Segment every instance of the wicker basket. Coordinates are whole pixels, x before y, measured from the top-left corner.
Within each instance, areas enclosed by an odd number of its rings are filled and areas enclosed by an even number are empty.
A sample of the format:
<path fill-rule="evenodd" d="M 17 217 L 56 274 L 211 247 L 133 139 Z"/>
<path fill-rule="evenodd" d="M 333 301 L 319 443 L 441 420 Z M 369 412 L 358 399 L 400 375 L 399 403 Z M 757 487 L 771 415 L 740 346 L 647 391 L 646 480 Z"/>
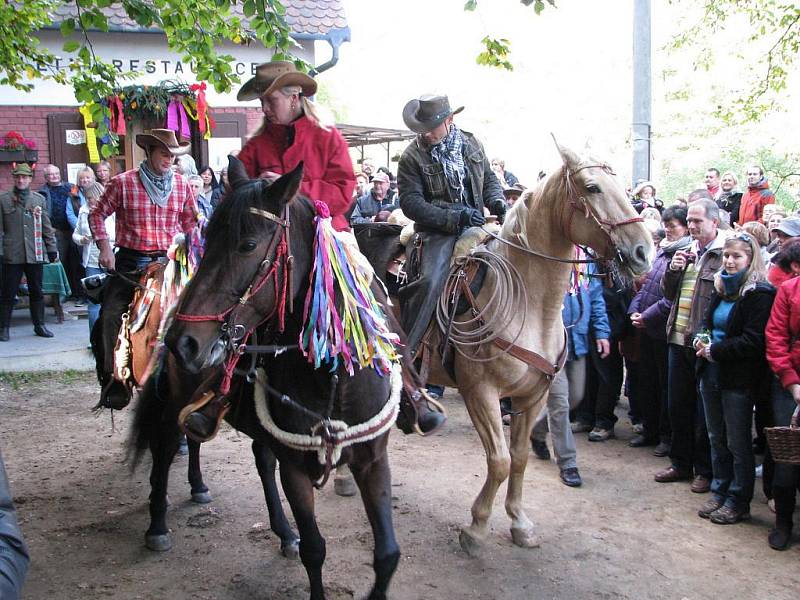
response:
<path fill-rule="evenodd" d="M 765 432 L 770 450 L 775 462 L 789 464 L 800 465 L 800 427 L 797 422 L 800 418 L 800 406 L 798 406 L 792 417 L 790 426 L 765 428 Z"/>

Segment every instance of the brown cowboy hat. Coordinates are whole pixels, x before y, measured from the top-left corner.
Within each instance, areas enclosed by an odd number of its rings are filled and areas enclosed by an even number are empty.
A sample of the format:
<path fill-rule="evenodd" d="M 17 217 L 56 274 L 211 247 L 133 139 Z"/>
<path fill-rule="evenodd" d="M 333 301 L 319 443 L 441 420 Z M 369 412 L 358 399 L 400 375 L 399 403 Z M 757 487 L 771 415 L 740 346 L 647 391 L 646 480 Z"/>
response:
<path fill-rule="evenodd" d="M 312 77 L 297 70 L 293 62 L 286 61 L 273 61 L 256 66 L 256 75 L 246 82 L 239 91 L 237 95 L 237 101 L 247 101 L 259 98 L 285 86 L 296 85 L 301 87 L 304 96 L 311 96 L 317 91 L 317 83 Z"/>
<path fill-rule="evenodd" d="M 434 95 L 426 94 L 417 99 L 413 99 L 406 104 L 403 110 L 403 119 L 407 127 L 411 130 L 417 133 L 425 133 L 432 130 L 443 122 L 449 116 L 461 112 L 464 108 L 463 106 L 451 111 L 448 97 L 445 95 Z"/>
<path fill-rule="evenodd" d="M 188 153 L 191 149 L 191 142 L 179 143 L 174 131 L 169 129 L 150 129 L 136 135 L 136 141 L 137 145 L 146 150 L 155 145 L 161 146 L 174 156 L 182 155 Z"/>

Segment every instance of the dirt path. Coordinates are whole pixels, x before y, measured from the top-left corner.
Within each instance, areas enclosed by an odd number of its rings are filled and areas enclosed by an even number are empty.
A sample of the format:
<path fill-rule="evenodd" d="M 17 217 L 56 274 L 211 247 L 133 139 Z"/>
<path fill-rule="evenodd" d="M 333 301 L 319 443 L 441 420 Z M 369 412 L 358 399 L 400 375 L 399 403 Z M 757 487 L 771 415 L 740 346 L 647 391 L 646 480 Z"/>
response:
<path fill-rule="evenodd" d="M 579 464 L 586 483 L 578 490 L 560 484 L 555 466 L 530 458 L 524 502 L 542 537 L 539 549 L 523 550 L 512 546 L 502 496 L 496 502 L 491 534 L 482 557 L 473 559 L 461 551 L 457 540 L 459 527 L 468 522 L 470 505 L 484 478 L 483 452 L 457 395 L 446 396 L 451 418 L 445 432 L 428 440 L 393 432 L 390 448 L 393 469 L 396 528 L 403 555 L 390 592 L 393 599 L 686 598 L 796 598 L 800 584 L 800 538 L 787 553 L 769 550 L 765 538 L 772 519 L 759 488 L 750 523 L 724 527 L 697 518 L 696 510 L 706 497 L 690 493 L 687 484 L 655 484 L 651 474 L 665 463 L 645 450 L 628 449 L 629 426 L 617 425 L 619 439 L 598 445 L 578 440 Z M 266 510 L 247 439 L 228 429 L 203 449 L 204 476 L 215 500 L 207 506 L 193 505 L 189 500 L 185 458 L 178 459 L 172 473 L 170 522 L 175 548 L 160 555 L 144 549 L 143 534 L 147 526 L 148 472 L 139 469 L 132 477 L 121 459 L 130 412 L 116 413 L 117 433 L 112 433 L 108 413 L 96 419 L 88 410 L 97 400 L 97 386 L 90 374 L 36 378 L 14 387 L 8 379 L 0 380 L 0 438 L 14 494 L 34 561 L 23 598 L 39 600 L 82 599 L 307 599 L 307 579 L 302 565 L 279 556 L 277 538 L 268 532 Z M 318 496 L 318 518 L 329 549 L 324 574 L 330 599 L 362 598 L 371 586 L 371 535 L 359 500 L 336 497 L 330 484 Z"/>

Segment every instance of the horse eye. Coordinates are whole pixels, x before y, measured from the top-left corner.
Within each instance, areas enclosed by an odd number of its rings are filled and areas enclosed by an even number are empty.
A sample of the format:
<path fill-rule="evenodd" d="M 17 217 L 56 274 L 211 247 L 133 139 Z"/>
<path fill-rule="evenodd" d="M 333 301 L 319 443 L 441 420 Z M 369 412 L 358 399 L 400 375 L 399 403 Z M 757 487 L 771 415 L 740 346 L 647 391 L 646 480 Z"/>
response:
<path fill-rule="evenodd" d="M 600 193 L 601 191 L 599 187 L 594 184 L 590 184 L 586 186 L 586 188 L 587 192 L 592 193 Z"/>
<path fill-rule="evenodd" d="M 238 248 L 238 252 L 242 253 L 246 253 L 251 252 L 257 247 L 257 243 L 252 240 L 246 240 L 240 244 Z"/>

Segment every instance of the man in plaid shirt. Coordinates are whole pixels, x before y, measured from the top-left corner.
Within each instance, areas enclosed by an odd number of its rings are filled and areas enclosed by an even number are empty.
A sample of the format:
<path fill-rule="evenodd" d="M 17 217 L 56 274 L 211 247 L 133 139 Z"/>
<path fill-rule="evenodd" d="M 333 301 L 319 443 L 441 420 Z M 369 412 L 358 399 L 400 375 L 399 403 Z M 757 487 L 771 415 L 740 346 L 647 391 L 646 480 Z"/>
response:
<path fill-rule="evenodd" d="M 97 327 L 93 328 L 92 343 L 98 363 L 97 371 L 102 384 L 101 406 L 117 409 L 123 408 L 130 400 L 129 390 L 113 377 L 114 367 L 114 351 L 121 324 L 121 316 L 128 309 L 136 288 L 129 282 L 138 280 L 138 271 L 152 262 L 163 259 L 176 234 L 190 232 L 197 223 L 197 209 L 194 197 L 188 182 L 171 168 L 175 156 L 186 154 L 190 149 L 190 143 L 179 144 L 174 132 L 166 129 L 152 129 L 136 136 L 136 143 L 146 151 L 146 159 L 139 167 L 118 175 L 110 181 L 96 207 L 89 212 L 89 224 L 100 252 L 99 265 L 111 273 L 120 273 L 124 277 L 110 277 L 104 291 L 102 307 Z M 110 245 L 103 221 L 112 213 L 116 213 L 116 255 Z"/>

